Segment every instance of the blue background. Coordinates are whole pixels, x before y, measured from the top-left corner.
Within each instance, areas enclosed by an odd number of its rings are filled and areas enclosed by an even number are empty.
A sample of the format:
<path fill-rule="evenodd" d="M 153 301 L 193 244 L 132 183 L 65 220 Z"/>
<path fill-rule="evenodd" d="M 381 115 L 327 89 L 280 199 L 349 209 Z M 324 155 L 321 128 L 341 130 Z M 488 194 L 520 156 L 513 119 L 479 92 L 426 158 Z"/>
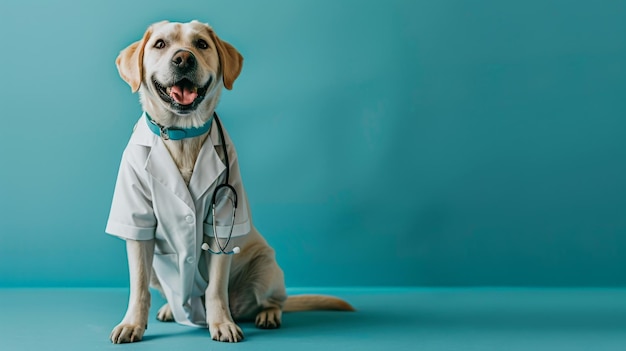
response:
<path fill-rule="evenodd" d="M 245 56 L 244 69 L 233 91 L 225 92 L 218 110 L 236 144 L 256 225 L 275 248 L 289 286 L 339 286 L 404 285 L 625 286 L 626 276 L 626 5 L 624 1 L 501 1 L 497 0 L 381 1 L 205 1 L 60 1 L 26 0 L 0 4 L 1 53 L 0 58 L 1 153 L 0 182 L 0 286 L 123 286 L 128 283 L 123 241 L 103 234 L 120 157 L 140 111 L 137 97 L 119 77 L 113 61 L 120 50 L 141 37 L 148 24 L 164 19 L 183 21 L 195 19 L 211 23 L 220 37 L 234 45 Z"/>

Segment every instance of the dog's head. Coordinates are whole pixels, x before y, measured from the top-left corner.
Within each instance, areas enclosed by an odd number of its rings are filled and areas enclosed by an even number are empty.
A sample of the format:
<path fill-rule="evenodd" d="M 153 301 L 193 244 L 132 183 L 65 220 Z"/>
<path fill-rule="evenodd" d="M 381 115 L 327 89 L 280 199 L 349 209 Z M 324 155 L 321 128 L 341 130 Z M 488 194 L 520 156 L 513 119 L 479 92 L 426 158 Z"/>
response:
<path fill-rule="evenodd" d="M 117 67 L 120 75 L 130 86 L 133 92 L 140 91 L 142 103 L 147 110 L 157 118 L 168 115 L 172 118 L 186 116 L 198 112 L 210 112 L 216 105 L 222 86 L 231 89 L 242 68 L 243 58 L 235 48 L 218 37 L 209 25 L 194 21 L 187 23 L 172 23 L 165 21 L 151 25 L 144 34 L 143 38 L 122 50 L 116 60 Z"/>

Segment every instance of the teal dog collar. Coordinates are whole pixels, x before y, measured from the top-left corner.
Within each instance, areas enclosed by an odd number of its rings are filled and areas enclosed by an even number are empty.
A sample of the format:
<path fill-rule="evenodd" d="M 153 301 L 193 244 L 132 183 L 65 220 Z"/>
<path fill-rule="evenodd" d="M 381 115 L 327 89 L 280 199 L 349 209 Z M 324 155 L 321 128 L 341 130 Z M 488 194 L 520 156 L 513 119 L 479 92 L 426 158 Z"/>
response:
<path fill-rule="evenodd" d="M 156 122 L 146 113 L 145 113 L 147 125 L 152 132 L 158 136 L 160 136 L 165 140 L 181 140 L 186 138 L 190 138 L 202 135 L 210 130 L 213 120 L 213 116 L 203 125 L 199 127 L 195 128 L 182 128 L 170 127 L 168 128 L 161 125 Z"/>

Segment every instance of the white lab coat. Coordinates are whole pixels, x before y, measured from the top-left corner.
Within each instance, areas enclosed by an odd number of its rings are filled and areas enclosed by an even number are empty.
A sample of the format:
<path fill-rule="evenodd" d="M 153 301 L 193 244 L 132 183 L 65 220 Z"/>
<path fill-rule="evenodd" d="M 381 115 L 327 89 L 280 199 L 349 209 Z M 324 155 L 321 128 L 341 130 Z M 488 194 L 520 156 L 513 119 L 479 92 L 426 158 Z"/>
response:
<path fill-rule="evenodd" d="M 183 180 L 163 141 L 147 128 L 145 113 L 139 120 L 123 154 L 114 193 L 110 214 L 105 231 L 123 239 L 144 240 L 155 239 L 155 253 L 153 265 L 176 321 L 183 324 L 194 326 L 206 326 L 205 312 L 201 299 L 208 284 L 208 275 L 205 258 L 206 252 L 200 249 L 203 242 L 209 242 L 209 236 L 213 236 L 212 217 L 209 211 L 211 199 L 215 186 L 224 183 L 225 167 L 214 146 L 221 144 L 215 120 L 200 152 L 188 188 Z M 228 150 L 230 166 L 230 184 L 236 189 L 239 203 L 236 212 L 236 220 L 232 233 L 233 237 L 249 234 L 251 228 L 251 221 L 248 211 L 247 197 L 242 184 L 236 152 L 228 135 L 224 130 Z M 223 218 L 220 213 L 217 231 L 219 237 L 227 236 L 230 228 L 221 228 Z M 230 210 L 226 215 L 230 226 Z"/>

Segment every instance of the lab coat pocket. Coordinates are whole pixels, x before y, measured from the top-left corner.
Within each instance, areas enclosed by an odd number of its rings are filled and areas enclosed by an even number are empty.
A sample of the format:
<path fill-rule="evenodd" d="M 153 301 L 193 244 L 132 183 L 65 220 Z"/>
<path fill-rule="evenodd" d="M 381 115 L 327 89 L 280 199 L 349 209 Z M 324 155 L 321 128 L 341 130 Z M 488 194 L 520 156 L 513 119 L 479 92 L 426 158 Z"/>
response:
<path fill-rule="evenodd" d="M 155 252 L 154 250 L 155 255 L 163 255 L 176 254 L 176 252 L 170 243 L 166 240 L 158 238 L 156 238 L 155 241 Z"/>

